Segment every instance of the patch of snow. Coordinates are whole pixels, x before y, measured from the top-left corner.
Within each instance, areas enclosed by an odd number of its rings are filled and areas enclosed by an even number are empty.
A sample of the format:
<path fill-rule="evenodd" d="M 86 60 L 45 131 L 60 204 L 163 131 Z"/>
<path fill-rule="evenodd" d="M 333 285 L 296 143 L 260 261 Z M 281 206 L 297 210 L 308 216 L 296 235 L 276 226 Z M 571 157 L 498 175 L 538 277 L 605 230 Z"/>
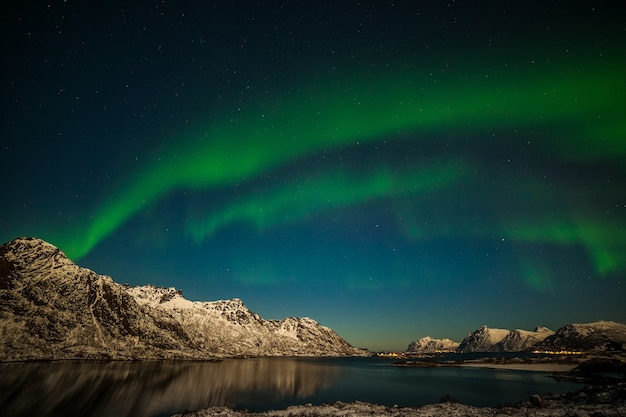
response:
<path fill-rule="evenodd" d="M 510 332 L 509 330 L 505 329 L 499 329 L 489 328 L 488 331 L 489 336 L 491 344 L 495 344 L 499 342 L 507 336 Z"/>

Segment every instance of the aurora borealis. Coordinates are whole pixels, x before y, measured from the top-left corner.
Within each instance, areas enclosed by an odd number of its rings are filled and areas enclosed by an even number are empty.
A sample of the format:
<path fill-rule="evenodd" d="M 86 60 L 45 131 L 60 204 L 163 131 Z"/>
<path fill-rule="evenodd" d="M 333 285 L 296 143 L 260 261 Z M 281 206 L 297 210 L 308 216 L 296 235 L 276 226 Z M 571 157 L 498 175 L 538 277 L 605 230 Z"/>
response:
<path fill-rule="evenodd" d="M 69 2 L 12 9 L 3 39 L 9 63 L 4 70 L 2 172 L 3 200 L 0 233 L 4 242 L 19 236 L 38 236 L 56 245 L 79 264 L 132 285 L 150 284 L 179 287 L 190 300 L 209 300 L 238 297 L 262 317 L 309 316 L 336 330 L 352 344 L 377 349 L 402 349 L 412 340 L 425 336 L 459 338 L 479 326 L 532 328 L 603 319 L 626 321 L 624 280 L 626 271 L 626 78 L 626 31 L 617 6 L 578 4 L 574 7 L 453 3 L 434 6 L 381 2 L 375 4 L 324 2 L 305 6 L 279 2 L 235 5 L 139 1 L 95 6 Z"/>

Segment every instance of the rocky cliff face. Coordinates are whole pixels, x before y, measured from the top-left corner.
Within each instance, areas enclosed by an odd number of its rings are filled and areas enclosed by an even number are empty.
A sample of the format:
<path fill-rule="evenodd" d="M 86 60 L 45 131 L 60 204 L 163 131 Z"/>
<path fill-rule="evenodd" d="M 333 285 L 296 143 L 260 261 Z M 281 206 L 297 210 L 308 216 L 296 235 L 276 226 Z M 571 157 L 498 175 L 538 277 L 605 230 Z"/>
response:
<path fill-rule="evenodd" d="M 268 321 L 251 312 L 237 299 L 202 303 L 185 300 L 180 291 L 149 286 L 132 288 L 115 283 L 112 279 L 76 265 L 57 248 L 39 239 L 21 238 L 0 246 L 0 360 L 104 358 L 126 359 L 143 358 L 173 358 L 206 359 L 218 357 L 274 355 L 336 356 L 363 354 L 363 351 L 353 348 L 330 329 L 308 318 L 290 318 L 278 321 Z"/>
<path fill-rule="evenodd" d="M 598 322 L 579 324 L 569 324 L 557 330 L 556 333 L 548 337 L 542 342 L 537 345 L 533 348 L 539 350 L 556 351 L 566 350 L 573 351 L 613 351 L 626 352 L 626 324 L 609 321 L 598 321 Z"/>
<path fill-rule="evenodd" d="M 407 348 L 407 352 L 423 353 L 446 352 L 453 352 L 459 347 L 459 343 L 446 338 L 442 339 L 432 339 L 429 335 L 416 341 L 411 342 Z"/>
<path fill-rule="evenodd" d="M 489 328 L 485 325 L 473 332 L 468 334 L 461 342 L 457 350 L 460 352 L 483 352 L 490 351 L 494 346 L 505 338 L 511 331 L 504 329 L 495 329 Z"/>
<path fill-rule="evenodd" d="M 554 334 L 554 332 L 548 328 L 540 326 L 533 331 L 518 329 L 512 331 L 490 349 L 491 351 L 512 352 L 522 351 L 530 348 L 550 336 Z"/>

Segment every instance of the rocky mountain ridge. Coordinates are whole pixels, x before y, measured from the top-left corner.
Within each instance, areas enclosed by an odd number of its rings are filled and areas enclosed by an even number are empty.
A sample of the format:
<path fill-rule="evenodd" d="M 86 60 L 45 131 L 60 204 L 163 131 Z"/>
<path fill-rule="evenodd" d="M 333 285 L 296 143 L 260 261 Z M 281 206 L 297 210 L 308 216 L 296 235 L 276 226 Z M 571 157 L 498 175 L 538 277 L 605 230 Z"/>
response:
<path fill-rule="evenodd" d="M 575 324 L 569 324 L 558 329 L 555 333 L 536 345 L 535 344 L 534 349 L 541 350 L 560 351 L 564 350 L 587 351 L 617 351 L 626 352 L 626 324 L 609 321 L 598 321 L 593 323 Z"/>
<path fill-rule="evenodd" d="M 406 350 L 410 353 L 431 353 L 439 351 L 474 352 L 517 352 L 526 350 L 549 351 L 565 351 L 596 352 L 607 351 L 626 352 L 626 324 L 608 321 L 600 321 L 592 323 L 576 324 L 569 324 L 560 328 L 555 332 L 548 328 L 539 326 L 532 331 L 517 329 L 510 331 L 506 329 L 494 329 L 485 325 L 470 333 L 459 343 L 454 342 L 449 339 L 433 339 L 428 337 L 412 342 Z M 452 347 L 456 344 L 456 348 Z"/>
<path fill-rule="evenodd" d="M 51 359 L 151 359 L 164 358 L 207 359 L 242 356 L 330 356 L 363 355 L 364 351 L 353 347 L 330 329 L 309 318 L 287 318 L 283 320 L 265 320 L 251 311 L 238 299 L 209 302 L 193 302 L 185 299 L 178 289 L 147 286 L 133 288 L 117 283 L 111 278 L 80 267 L 67 258 L 58 248 L 42 240 L 33 238 L 19 238 L 0 246 L 0 361 Z"/>

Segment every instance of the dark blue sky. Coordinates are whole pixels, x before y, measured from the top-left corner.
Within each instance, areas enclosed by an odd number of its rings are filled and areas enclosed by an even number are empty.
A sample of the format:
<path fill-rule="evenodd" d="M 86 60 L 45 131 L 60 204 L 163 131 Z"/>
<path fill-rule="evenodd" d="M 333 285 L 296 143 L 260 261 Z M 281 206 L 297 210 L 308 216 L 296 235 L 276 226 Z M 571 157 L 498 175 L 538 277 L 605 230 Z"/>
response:
<path fill-rule="evenodd" d="M 112 1 L 99 4 L 70 1 L 13 5 L 4 13 L 2 42 L 4 51 L 0 169 L 3 202 L 0 208 L 0 236 L 3 242 L 19 236 L 38 236 L 59 247 L 78 264 L 127 284 L 176 286 L 192 301 L 238 297 L 263 317 L 309 316 L 332 328 L 354 345 L 375 349 L 404 349 L 410 341 L 427 335 L 458 340 L 480 326 L 531 329 L 540 324 L 555 329 L 568 323 L 604 320 L 626 321 L 624 278 L 626 270 L 626 114 L 626 30 L 623 6 L 594 2 L 546 4 L 542 2 L 457 2 L 430 4 L 411 2 L 260 2 Z"/>

